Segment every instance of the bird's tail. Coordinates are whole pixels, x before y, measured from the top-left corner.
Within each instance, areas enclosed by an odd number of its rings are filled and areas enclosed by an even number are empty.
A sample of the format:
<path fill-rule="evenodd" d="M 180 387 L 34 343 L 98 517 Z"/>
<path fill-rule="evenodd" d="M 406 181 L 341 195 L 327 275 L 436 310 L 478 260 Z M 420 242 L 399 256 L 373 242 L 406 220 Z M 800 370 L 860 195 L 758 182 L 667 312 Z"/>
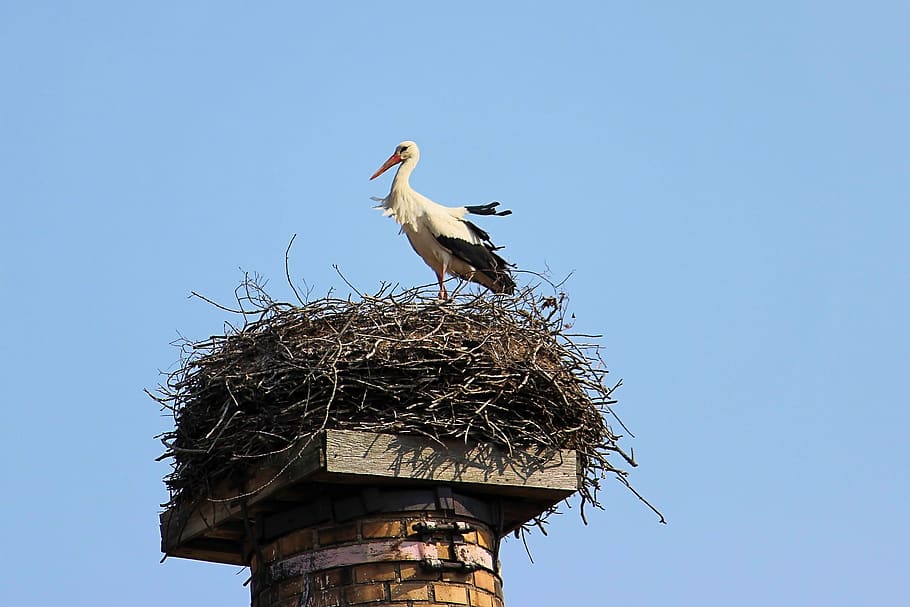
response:
<path fill-rule="evenodd" d="M 503 272 L 496 277 L 495 283 L 494 293 L 502 293 L 510 295 L 514 294 L 516 286 L 515 282 L 509 274 Z"/>
<path fill-rule="evenodd" d="M 497 247 L 487 247 L 494 260 L 494 266 L 489 273 L 492 280 L 492 286 L 488 287 L 495 293 L 503 293 L 511 295 L 514 294 L 516 285 L 509 269 L 510 264 L 501 257 L 495 251 Z"/>

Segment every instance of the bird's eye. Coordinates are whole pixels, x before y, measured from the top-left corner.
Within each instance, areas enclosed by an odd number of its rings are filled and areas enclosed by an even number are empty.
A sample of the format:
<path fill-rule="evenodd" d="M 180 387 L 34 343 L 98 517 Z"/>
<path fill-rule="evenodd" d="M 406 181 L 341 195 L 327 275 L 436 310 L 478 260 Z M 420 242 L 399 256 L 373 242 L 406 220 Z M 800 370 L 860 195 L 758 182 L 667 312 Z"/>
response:
<path fill-rule="evenodd" d="M 399 153 L 401 153 L 407 151 L 407 146 L 403 146 L 399 149 Z"/>

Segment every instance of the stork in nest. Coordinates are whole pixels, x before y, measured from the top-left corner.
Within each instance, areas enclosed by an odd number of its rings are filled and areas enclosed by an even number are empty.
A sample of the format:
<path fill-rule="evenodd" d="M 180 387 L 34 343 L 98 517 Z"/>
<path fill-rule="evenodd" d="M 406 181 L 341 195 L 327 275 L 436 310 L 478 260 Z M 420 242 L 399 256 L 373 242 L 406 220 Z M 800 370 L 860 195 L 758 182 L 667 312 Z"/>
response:
<path fill-rule="evenodd" d="M 398 223 L 415 251 L 435 272 L 439 285 L 439 299 L 446 300 L 448 296 L 444 282 L 447 273 L 462 279 L 482 285 L 495 293 L 514 294 L 515 284 L 510 271 L 510 264 L 497 254 L 498 247 L 493 244 L 487 232 L 464 218 L 468 214 L 505 216 L 511 214 L 511 210 L 497 211 L 500 202 L 456 207 L 446 207 L 431 200 L 414 190 L 409 183 L 409 177 L 419 162 L 420 154 L 417 144 L 412 141 L 404 141 L 397 146 L 395 151 L 369 179 L 375 179 L 393 166 L 400 165 L 392 182 L 390 193 L 384 198 L 373 198 L 382 203 L 377 208 L 384 208 L 384 215 L 393 217 Z"/>

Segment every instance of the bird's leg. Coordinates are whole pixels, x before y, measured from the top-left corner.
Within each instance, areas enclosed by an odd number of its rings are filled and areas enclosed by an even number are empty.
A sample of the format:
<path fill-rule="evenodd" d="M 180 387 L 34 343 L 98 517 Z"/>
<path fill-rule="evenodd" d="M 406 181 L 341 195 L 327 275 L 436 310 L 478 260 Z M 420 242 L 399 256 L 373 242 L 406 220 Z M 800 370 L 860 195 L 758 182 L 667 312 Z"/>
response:
<path fill-rule="evenodd" d="M 443 301 L 447 301 L 447 292 L 444 284 L 446 268 L 444 264 L 440 271 L 436 271 L 440 289 L 438 298 Z"/>

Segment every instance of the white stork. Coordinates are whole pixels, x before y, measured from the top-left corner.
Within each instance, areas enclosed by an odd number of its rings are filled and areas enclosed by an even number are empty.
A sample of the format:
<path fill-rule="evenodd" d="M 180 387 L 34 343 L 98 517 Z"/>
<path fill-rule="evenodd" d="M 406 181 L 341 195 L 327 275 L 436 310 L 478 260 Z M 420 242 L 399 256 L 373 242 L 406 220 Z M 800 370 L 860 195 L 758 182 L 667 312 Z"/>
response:
<path fill-rule="evenodd" d="M 404 141 L 397 146 L 394 152 L 370 178 L 374 179 L 396 164 L 400 164 L 387 197 L 373 199 L 383 203 L 375 208 L 383 208 L 385 216 L 391 216 L 398 222 L 413 248 L 435 272 L 439 283 L 439 299 L 446 300 L 447 294 L 444 282 L 446 273 L 483 285 L 495 293 L 514 293 L 515 285 L 509 271 L 509 264 L 498 255 L 488 233 L 463 217 L 468 213 L 501 216 L 512 214 L 509 210 L 497 212 L 498 202 L 475 206 L 447 207 L 434 202 L 412 189 L 409 183 L 409 177 L 419 161 L 419 148 L 413 141 Z"/>

